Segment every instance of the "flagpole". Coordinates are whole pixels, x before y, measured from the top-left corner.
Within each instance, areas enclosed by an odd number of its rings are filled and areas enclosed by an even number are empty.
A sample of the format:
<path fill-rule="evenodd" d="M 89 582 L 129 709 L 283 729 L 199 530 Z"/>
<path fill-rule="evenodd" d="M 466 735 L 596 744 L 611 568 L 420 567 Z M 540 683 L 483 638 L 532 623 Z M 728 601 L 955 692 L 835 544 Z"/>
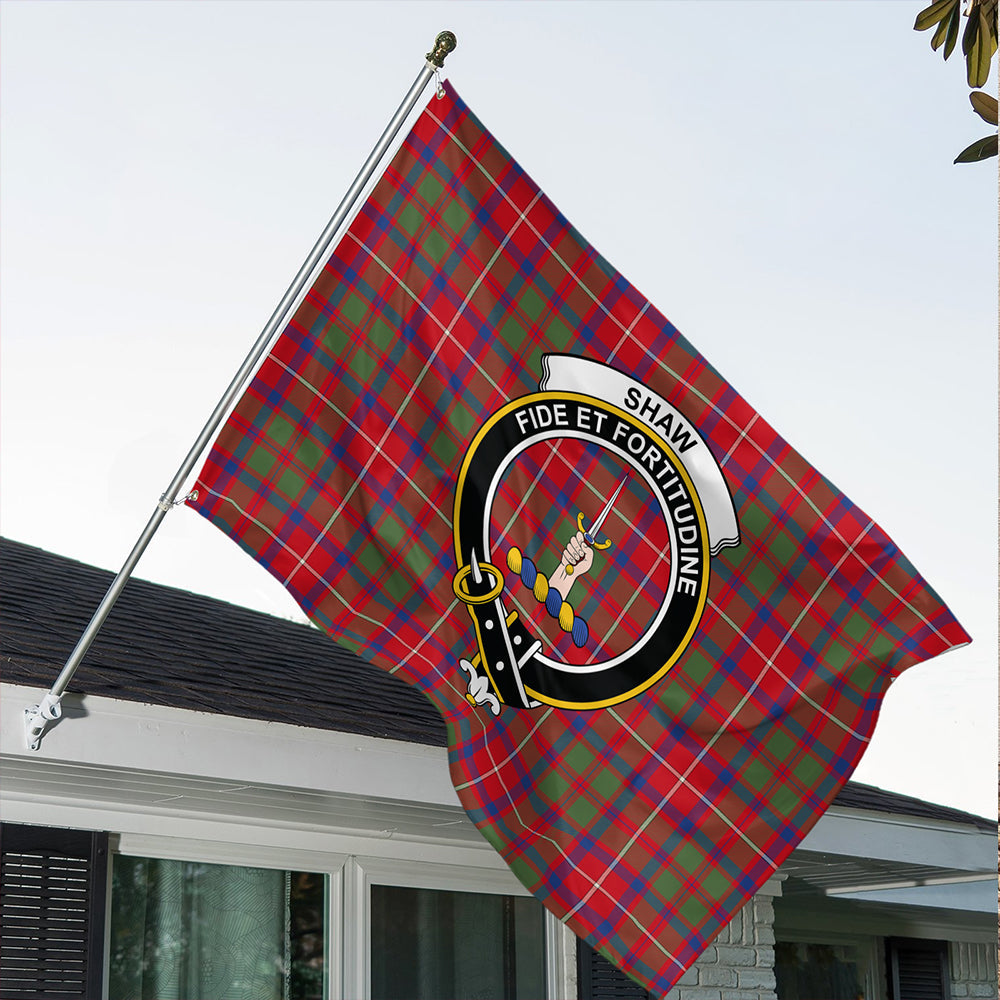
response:
<path fill-rule="evenodd" d="M 152 515 L 121 569 L 117 574 L 54 684 L 39 703 L 25 709 L 25 741 L 28 749 L 37 750 L 47 726 L 60 718 L 62 697 L 79 665 L 109 614 L 148 544 L 168 511 L 177 504 L 177 494 L 247 381 L 268 349 L 275 333 L 283 326 L 287 316 L 318 265 L 328 253 L 331 243 L 431 78 L 457 44 L 456 36 L 448 30 L 437 34 L 433 50 L 425 56 L 425 63 L 308 256 L 301 266 L 172 480 L 161 496 Z"/>

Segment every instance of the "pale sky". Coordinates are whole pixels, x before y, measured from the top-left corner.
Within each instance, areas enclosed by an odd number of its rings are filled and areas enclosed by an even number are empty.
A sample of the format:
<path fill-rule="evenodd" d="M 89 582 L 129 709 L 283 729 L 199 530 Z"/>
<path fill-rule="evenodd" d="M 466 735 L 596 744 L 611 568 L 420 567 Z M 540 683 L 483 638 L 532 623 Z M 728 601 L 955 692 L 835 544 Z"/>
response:
<path fill-rule="evenodd" d="M 4 0 L 0 67 L 2 351 L 2 531 L 5 536 L 112 570 L 121 565 L 206 419 L 444 28 L 459 36 L 445 71 L 465 100 L 586 238 L 669 318 L 780 432 L 892 536 L 974 636 L 974 645 L 911 669 L 893 686 L 857 780 L 987 815 L 996 814 L 997 448 L 996 163 L 954 166 L 956 153 L 989 130 L 970 107 L 959 52 L 946 63 L 911 26 L 925 0 L 668 0 L 664 2 L 313 2 Z M 303 617 L 277 582 L 193 511 L 168 514 L 135 575 L 288 617 Z"/>

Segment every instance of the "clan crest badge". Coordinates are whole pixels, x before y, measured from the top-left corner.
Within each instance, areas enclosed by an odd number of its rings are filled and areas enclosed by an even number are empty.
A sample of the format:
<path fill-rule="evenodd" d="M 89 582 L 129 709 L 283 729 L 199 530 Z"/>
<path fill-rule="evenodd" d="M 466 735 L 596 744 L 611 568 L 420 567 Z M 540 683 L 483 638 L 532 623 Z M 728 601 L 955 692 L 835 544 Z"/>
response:
<path fill-rule="evenodd" d="M 452 589 L 471 614 L 479 650 L 459 663 L 468 680 L 467 700 L 499 714 L 503 705 L 526 710 L 546 705 L 579 710 L 605 708 L 633 698 L 659 681 L 671 668 L 694 636 L 707 599 L 711 556 L 740 542 L 736 512 L 722 472 L 696 427 L 670 402 L 615 368 L 575 355 L 544 355 L 539 391 L 514 399 L 491 416 L 475 436 L 460 470 L 455 496 L 454 541 L 457 566 Z"/>

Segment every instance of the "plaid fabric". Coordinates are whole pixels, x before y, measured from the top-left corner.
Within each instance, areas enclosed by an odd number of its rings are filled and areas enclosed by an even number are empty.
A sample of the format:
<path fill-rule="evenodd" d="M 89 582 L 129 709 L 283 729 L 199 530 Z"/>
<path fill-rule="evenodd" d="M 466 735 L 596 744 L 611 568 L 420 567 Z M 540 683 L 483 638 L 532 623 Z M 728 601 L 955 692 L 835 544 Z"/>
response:
<path fill-rule="evenodd" d="M 958 623 L 887 536 L 784 441 L 659 313 L 576 232 L 449 87 L 446 97 L 432 99 L 230 417 L 204 466 L 193 505 L 282 581 L 313 620 L 335 639 L 425 692 L 447 720 L 452 781 L 470 817 L 532 894 L 620 967 L 656 994 L 664 994 L 810 829 L 852 772 L 872 733 L 884 691 L 904 668 L 969 640 Z M 616 367 L 668 399 L 702 434 L 729 484 L 742 542 L 712 558 L 707 603 L 693 641 L 665 677 L 637 697 L 600 710 L 504 708 L 499 717 L 469 703 L 459 661 L 477 650 L 472 620 L 453 592 L 456 477 L 479 427 L 509 401 L 536 391 L 545 353 L 579 354 Z M 643 483 L 634 477 L 604 528 L 613 548 L 598 552 L 575 605 L 601 646 L 575 650 L 516 574 L 507 575 L 505 599 L 544 636 L 545 654 L 584 663 L 628 648 L 653 615 L 670 574 L 670 544 Z M 518 547 L 544 575 L 553 573 L 579 512 L 592 519 L 620 480 L 623 465 L 591 442 L 562 440 L 532 445 L 504 475 L 489 515 L 493 553 Z"/>

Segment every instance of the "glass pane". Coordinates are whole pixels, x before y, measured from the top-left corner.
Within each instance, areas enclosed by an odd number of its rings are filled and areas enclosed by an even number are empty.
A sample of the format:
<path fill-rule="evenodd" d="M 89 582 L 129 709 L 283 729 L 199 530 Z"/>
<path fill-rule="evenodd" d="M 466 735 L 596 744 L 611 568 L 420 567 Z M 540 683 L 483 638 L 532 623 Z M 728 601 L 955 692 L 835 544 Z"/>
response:
<path fill-rule="evenodd" d="M 322 1000 L 325 963 L 325 877 L 317 874 L 233 866 L 116 856 L 113 863 L 109 1000 L 309 1000 Z"/>
<path fill-rule="evenodd" d="M 532 898 L 383 886 L 371 887 L 371 958 L 372 1000 L 535 1000 L 545 997 L 544 919 L 542 905 Z"/>
<path fill-rule="evenodd" d="M 326 929 L 328 906 L 326 890 L 327 882 L 326 876 L 308 872 L 289 872 L 290 891 L 288 903 L 290 935 L 290 970 L 288 1000 L 322 1000 L 325 996 L 325 980 L 326 970 L 325 953 L 327 936 Z"/>
<path fill-rule="evenodd" d="M 835 944 L 778 942 L 775 947 L 775 968 L 778 1000 L 865 1000 L 863 987 L 864 975 L 855 945 Z"/>

